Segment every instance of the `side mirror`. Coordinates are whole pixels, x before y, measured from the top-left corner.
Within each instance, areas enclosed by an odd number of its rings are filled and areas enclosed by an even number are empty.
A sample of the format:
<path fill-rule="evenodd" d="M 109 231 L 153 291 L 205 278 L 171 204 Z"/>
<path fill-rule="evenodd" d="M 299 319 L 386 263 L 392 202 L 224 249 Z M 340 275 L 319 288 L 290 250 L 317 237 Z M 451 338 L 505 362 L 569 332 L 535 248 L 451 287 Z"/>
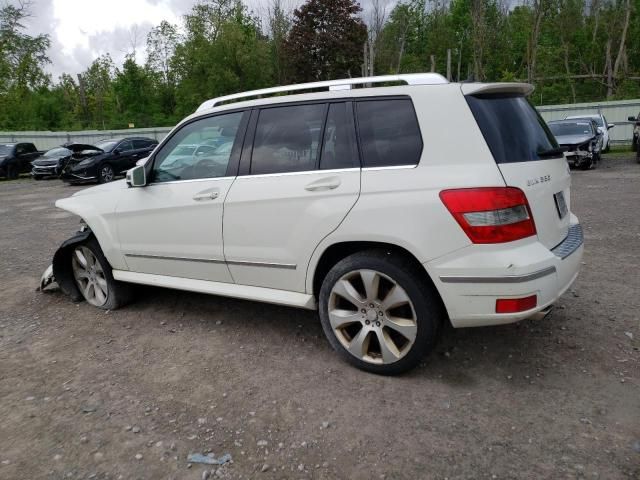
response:
<path fill-rule="evenodd" d="M 628 121 L 633 122 L 637 121 L 636 120 L 636 117 L 632 116 L 629 116 L 628 119 Z"/>
<path fill-rule="evenodd" d="M 609 130 L 615 127 L 615 124 L 608 124 L 608 125 L 607 129 Z"/>
<path fill-rule="evenodd" d="M 117 148 L 113 151 L 114 155 L 120 155 L 121 151 L 121 149 L 119 148 Z"/>
<path fill-rule="evenodd" d="M 126 176 L 126 182 L 129 187 L 142 187 L 146 185 L 146 173 L 144 165 L 133 167 L 133 168 L 127 171 Z"/>

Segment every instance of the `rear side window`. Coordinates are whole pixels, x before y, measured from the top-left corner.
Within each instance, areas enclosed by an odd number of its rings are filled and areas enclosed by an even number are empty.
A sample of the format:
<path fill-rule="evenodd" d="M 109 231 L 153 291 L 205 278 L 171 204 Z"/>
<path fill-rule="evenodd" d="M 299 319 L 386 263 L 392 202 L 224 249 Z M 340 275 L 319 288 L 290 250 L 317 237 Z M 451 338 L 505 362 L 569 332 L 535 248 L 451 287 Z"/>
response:
<path fill-rule="evenodd" d="M 363 167 L 376 167 L 410 165 L 418 165 L 423 145 L 420 130 L 411 99 L 385 99 L 383 100 L 369 100 L 357 102 L 357 109 L 358 127 L 363 158 Z"/>
<path fill-rule="evenodd" d="M 477 123 L 497 163 L 512 163 L 532 161 L 557 157 L 562 159 L 563 155 L 553 135 L 542 118 L 525 97 L 518 95 L 488 95 L 484 96 L 467 96 L 466 98 Z"/>
<path fill-rule="evenodd" d="M 136 149 L 142 149 L 147 148 L 151 146 L 151 142 L 147 140 L 138 139 L 134 139 L 136 140 L 133 140 L 133 148 Z"/>
<path fill-rule="evenodd" d="M 260 111 L 255 134 L 250 170 L 251 174 L 265 174 L 289 172 L 311 171 L 316 169 L 321 133 L 326 111 L 326 104 L 303 105 L 267 108 Z"/>

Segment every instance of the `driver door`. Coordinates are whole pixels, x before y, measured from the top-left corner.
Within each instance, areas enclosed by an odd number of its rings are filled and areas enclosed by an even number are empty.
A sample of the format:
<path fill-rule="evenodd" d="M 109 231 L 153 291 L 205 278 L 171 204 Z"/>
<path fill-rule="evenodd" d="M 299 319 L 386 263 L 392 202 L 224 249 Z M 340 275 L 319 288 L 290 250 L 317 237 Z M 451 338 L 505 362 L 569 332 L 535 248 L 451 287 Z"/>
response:
<path fill-rule="evenodd" d="M 236 175 L 248 114 L 244 111 L 235 111 L 197 119 L 182 126 L 153 155 L 148 184 L 144 187 L 128 188 L 117 207 L 117 228 L 121 248 L 130 271 L 151 274 L 229 283 L 233 282 L 223 255 L 222 221 L 225 197 Z"/>

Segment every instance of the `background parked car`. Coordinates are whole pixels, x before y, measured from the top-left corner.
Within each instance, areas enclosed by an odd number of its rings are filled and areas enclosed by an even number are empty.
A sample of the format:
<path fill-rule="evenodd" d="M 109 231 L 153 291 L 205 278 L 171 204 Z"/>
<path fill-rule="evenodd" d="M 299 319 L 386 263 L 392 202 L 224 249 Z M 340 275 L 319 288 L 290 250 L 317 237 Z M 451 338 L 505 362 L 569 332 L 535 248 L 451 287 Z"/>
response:
<path fill-rule="evenodd" d="M 639 147 L 640 131 L 640 111 L 636 117 L 632 116 L 628 117 L 628 121 L 635 122 L 633 133 L 632 145 L 633 151 L 640 151 Z"/>
<path fill-rule="evenodd" d="M 603 136 L 597 125 L 593 119 L 588 118 L 576 120 L 561 120 L 548 122 L 549 127 L 561 147 L 565 147 L 567 151 L 565 156 L 570 165 L 584 169 L 588 169 L 593 167 L 600 161 L 602 148 L 604 143 Z"/>
<path fill-rule="evenodd" d="M 66 164 L 74 155 L 82 155 L 83 151 L 95 153 L 102 152 L 91 145 L 75 143 L 68 143 L 58 147 L 49 150 L 31 162 L 32 167 L 31 174 L 34 179 L 38 180 L 49 177 L 49 178 L 58 177 Z"/>
<path fill-rule="evenodd" d="M 565 119 L 593 119 L 597 125 L 598 128 L 603 135 L 603 146 L 602 151 L 606 153 L 610 150 L 610 139 L 609 130 L 615 127 L 615 124 L 608 123 L 605 116 L 601 114 L 590 114 L 586 115 L 570 116 Z"/>
<path fill-rule="evenodd" d="M 95 182 L 104 183 L 109 182 L 136 165 L 137 160 L 148 156 L 159 143 L 154 139 L 142 137 L 129 137 L 103 140 L 94 145 L 100 152 L 88 158 L 78 158 L 75 154 L 64 168 L 61 177 L 64 181 L 71 183 L 80 183 Z"/>
<path fill-rule="evenodd" d="M 5 144 L 0 144 L 0 176 L 4 176 L 10 179 L 18 178 L 19 174 L 30 171 L 31 167 L 31 161 L 38 157 L 42 152 L 37 150 L 33 143 L 9 143 Z"/>

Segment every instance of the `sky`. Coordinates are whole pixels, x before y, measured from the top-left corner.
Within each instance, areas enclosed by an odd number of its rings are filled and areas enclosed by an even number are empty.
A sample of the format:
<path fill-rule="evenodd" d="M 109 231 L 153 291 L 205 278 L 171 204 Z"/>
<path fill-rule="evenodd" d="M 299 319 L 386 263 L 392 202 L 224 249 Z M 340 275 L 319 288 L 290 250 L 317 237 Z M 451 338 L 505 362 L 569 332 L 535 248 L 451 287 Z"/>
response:
<path fill-rule="evenodd" d="M 121 65 L 126 55 L 135 50 L 137 63 L 143 64 L 145 60 L 146 36 L 150 29 L 165 20 L 175 24 L 180 24 L 182 18 L 198 0 L 22 0 L 30 4 L 31 17 L 23 22 L 29 35 L 48 34 L 51 41 L 51 47 L 48 52 L 51 63 L 46 67 L 55 83 L 62 73 L 78 74 L 85 70 L 98 56 L 109 53 L 117 66 Z M 264 18 L 269 0 L 243 0 L 254 13 Z M 284 0 L 283 4 L 292 10 L 303 0 Z M 387 7 L 388 13 L 396 0 L 381 0 Z M 367 16 L 367 6 L 372 0 L 359 0 Z M 0 0 L 0 4 L 10 3 L 17 4 L 20 0 Z"/>
<path fill-rule="evenodd" d="M 143 64 L 145 56 L 146 35 L 150 29 L 164 20 L 177 24 L 197 0 L 31 0 L 31 18 L 24 22 L 29 35 L 48 34 L 52 43 L 48 53 L 51 63 L 47 68 L 55 82 L 62 73 L 77 74 L 86 69 L 94 59 L 103 54 L 109 53 L 117 65 L 121 65 L 125 55 L 135 48 L 137 61 Z M 9 3 L 17 4 L 17 0 L 9 0 Z"/>

